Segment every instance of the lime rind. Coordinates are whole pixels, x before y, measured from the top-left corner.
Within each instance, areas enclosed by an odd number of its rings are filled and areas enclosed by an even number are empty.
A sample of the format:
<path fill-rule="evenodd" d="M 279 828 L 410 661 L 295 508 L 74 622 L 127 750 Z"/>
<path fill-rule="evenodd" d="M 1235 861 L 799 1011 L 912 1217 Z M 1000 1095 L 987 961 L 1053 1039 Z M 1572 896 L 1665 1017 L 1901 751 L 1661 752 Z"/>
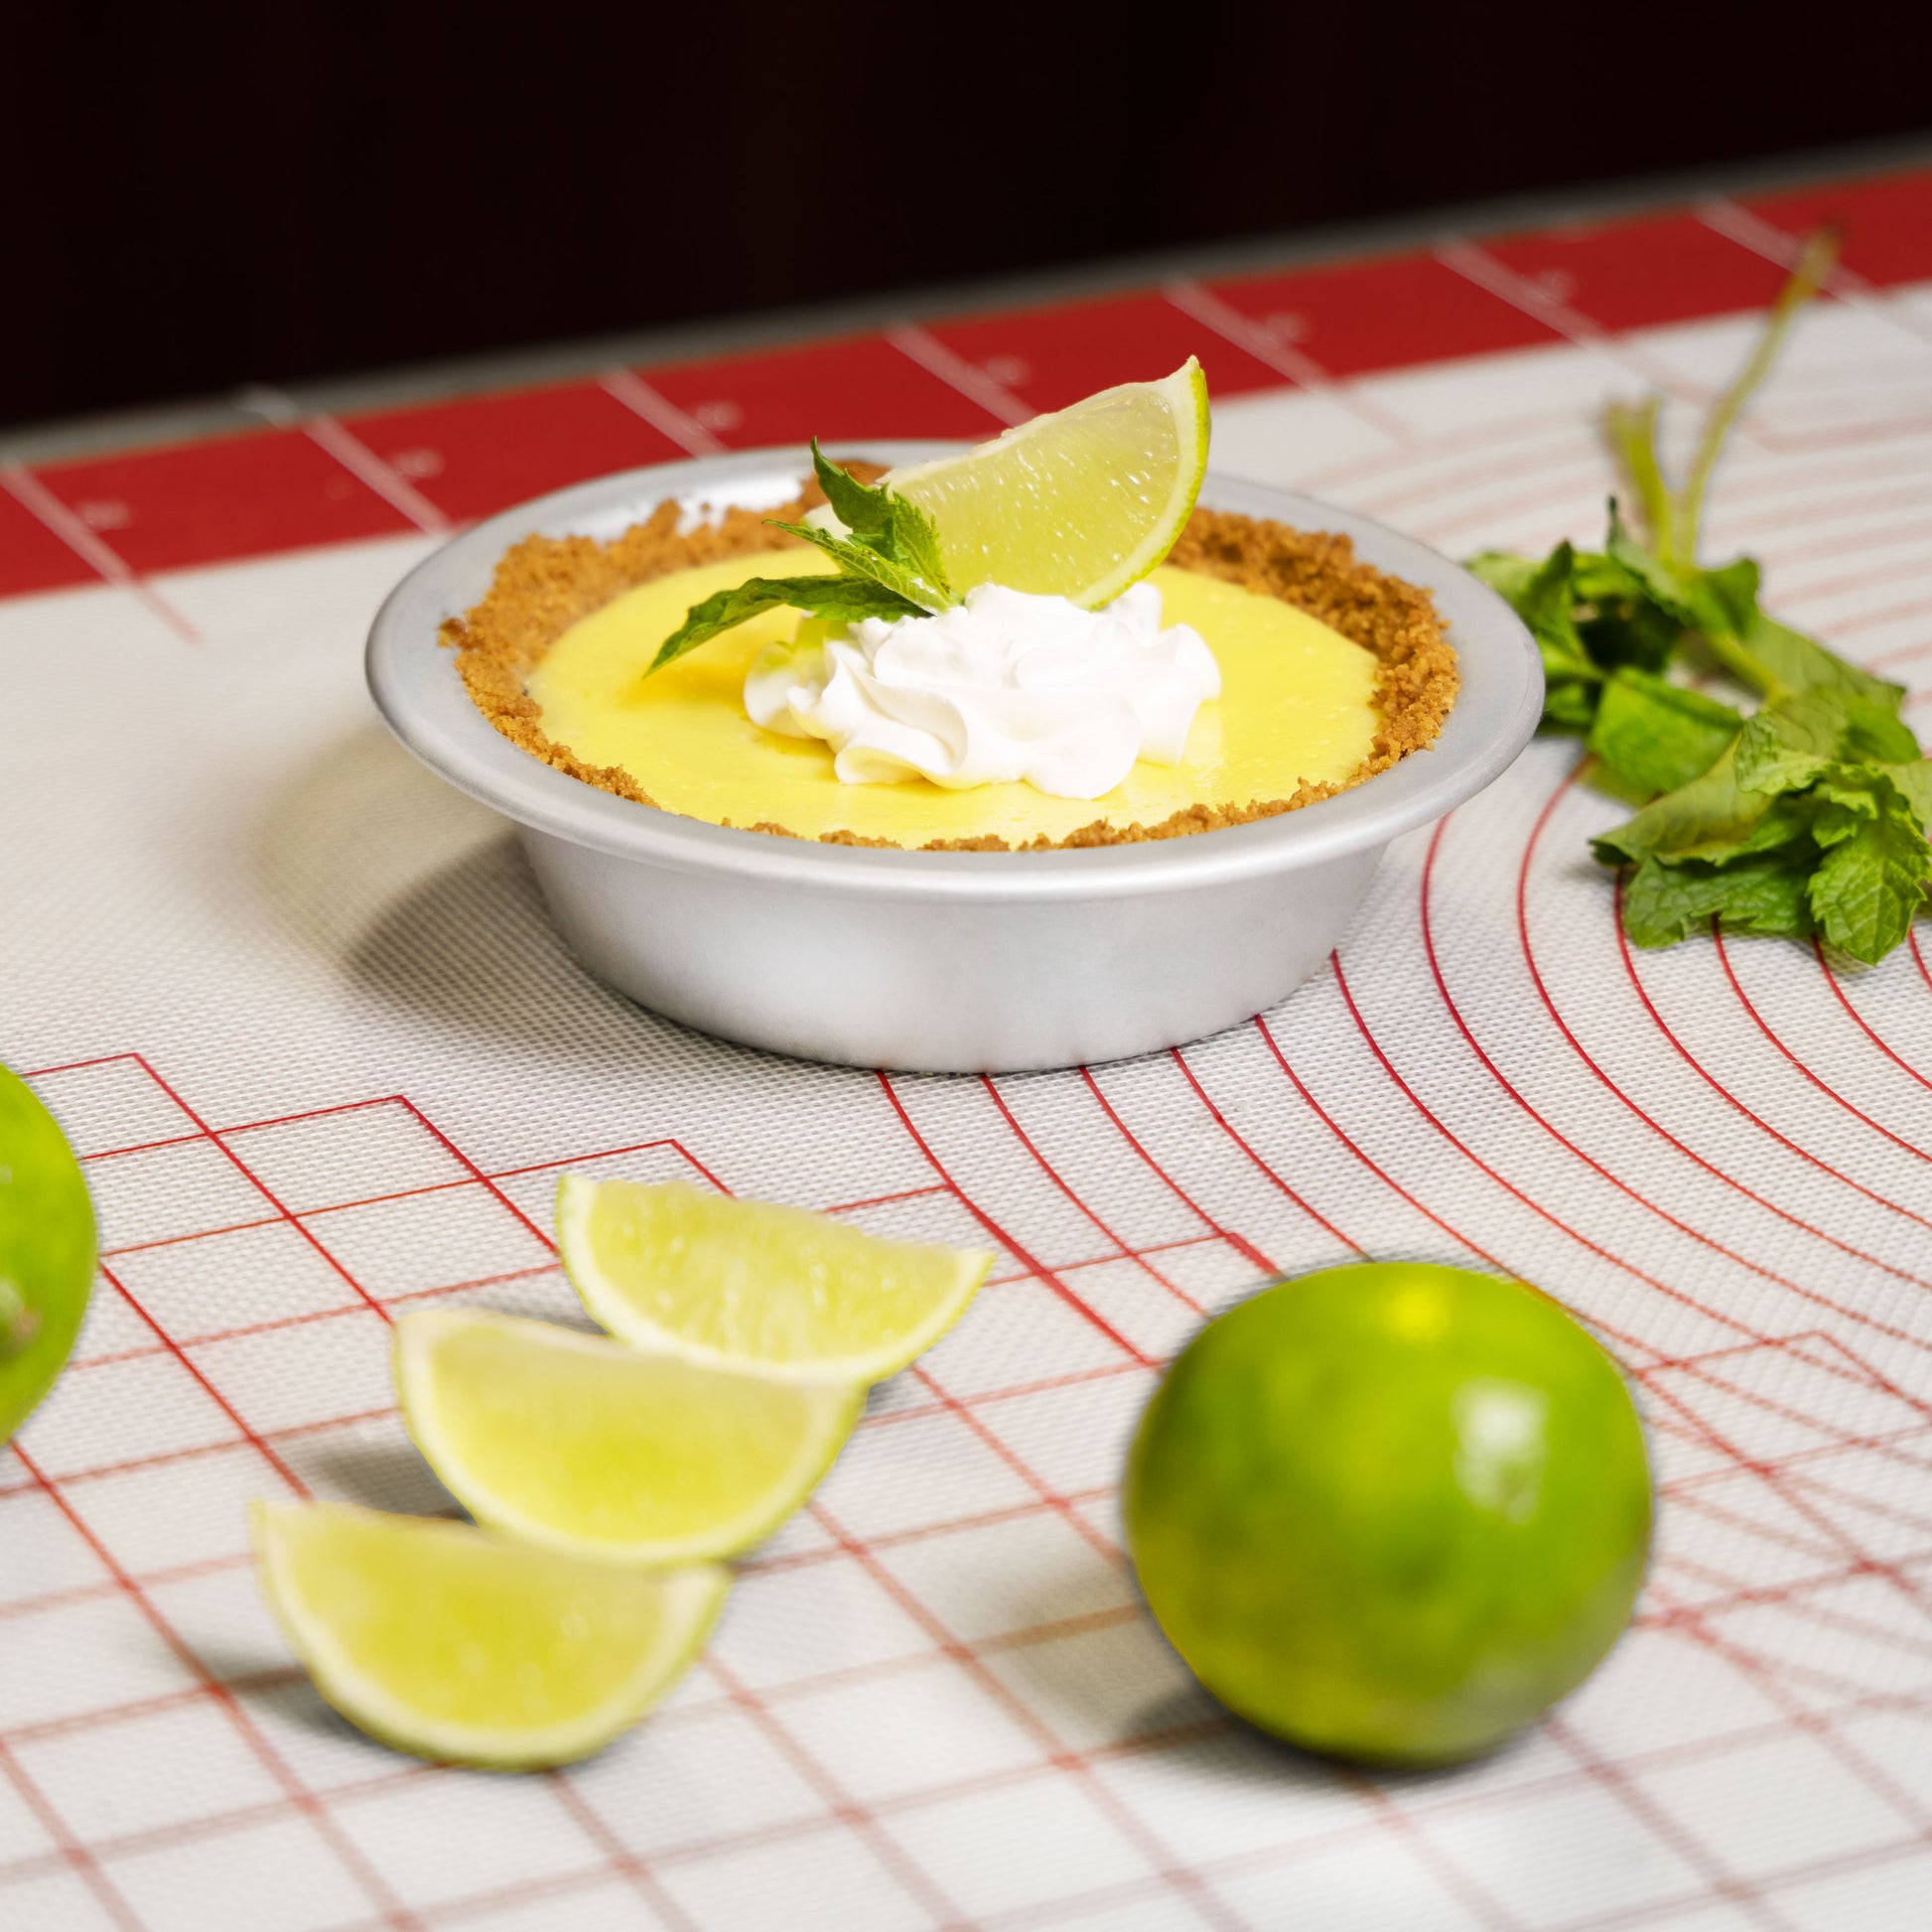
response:
<path fill-rule="evenodd" d="M 268 1503 L 252 1504 L 251 1523 L 265 1593 L 282 1629 L 329 1704 L 379 1742 L 415 1755 L 494 1769 L 531 1769 L 576 1761 L 605 1747 L 663 1698 L 696 1659 L 715 1624 L 730 1586 L 729 1572 L 707 1564 L 644 1574 L 521 1546 L 467 1525 L 434 1519 L 402 1518 L 340 1503 Z M 410 1541 L 421 1564 L 413 1576 L 383 1578 L 365 1565 L 356 1578 L 371 1602 L 404 1587 L 418 1598 L 443 1550 L 482 1544 L 500 1554 L 506 1583 L 527 1584 L 531 1565 L 551 1565 L 562 1594 L 627 1591 L 641 1626 L 634 1659 L 592 1706 L 545 1724 L 518 1723 L 507 1707 L 497 1723 L 450 1720 L 413 1703 L 373 1660 L 358 1655 L 346 1633 L 310 1601 L 299 1564 L 305 1539 L 358 1530 Z M 532 1654 L 492 1673 L 509 1707 L 521 1690 L 524 1671 L 542 1671 L 548 1658 Z M 464 1659 L 452 1656 L 452 1670 L 465 1669 Z"/>
<path fill-rule="evenodd" d="M 1176 543 L 1194 506 L 1204 475 L 1211 435 L 1206 377 L 1192 356 L 1160 382 L 1121 384 L 1017 426 L 973 450 L 890 473 L 883 482 L 932 516 L 956 590 L 990 580 L 1035 594 L 1056 594 L 1087 610 L 1107 605 L 1158 567 Z M 1171 466 L 1167 495 L 1147 515 L 1136 539 L 1098 571 L 1074 565 L 1080 531 L 1065 532 L 1073 552 L 1039 567 L 1039 513 L 1022 512 L 1018 524 L 1030 555 L 1021 563 L 1017 545 L 964 537 L 967 517 L 959 489 L 976 476 L 987 480 L 970 493 L 1011 509 L 1021 495 L 1014 483 L 1022 479 L 1035 493 L 1057 467 L 1064 473 L 1092 472 L 1081 515 L 1069 504 L 1059 510 L 1070 524 L 1099 527 L 1118 494 L 1123 476 L 1135 460 Z M 1132 452 L 1096 433 L 1110 412 L 1135 408 L 1173 437 L 1171 452 L 1147 446 Z"/>
<path fill-rule="evenodd" d="M 830 1468 L 864 1410 L 864 1382 L 781 1380 L 637 1350 L 547 1323 L 474 1311 L 419 1311 L 396 1322 L 393 1339 L 395 1379 L 408 1432 L 442 1482 L 481 1523 L 530 1542 L 594 1559 L 632 1566 L 659 1566 L 735 1556 L 768 1537 L 800 1506 Z M 504 1353 L 463 1366 L 450 1362 L 453 1347 L 507 1343 Z M 489 1413 L 489 1400 L 518 1381 L 527 1414 Z M 709 1488 L 725 1513 L 693 1527 L 693 1502 Z M 606 1429 L 589 1413 L 593 1402 L 602 1408 Z"/>
<path fill-rule="evenodd" d="M 885 1241 L 808 1211 L 714 1196 L 676 1182 L 650 1185 L 565 1174 L 558 1185 L 556 1221 L 560 1258 L 586 1309 L 606 1330 L 640 1349 L 675 1354 L 694 1362 L 781 1379 L 877 1383 L 904 1368 L 956 1322 L 992 1269 L 993 1253 Z M 623 1233 L 633 1252 L 620 1258 L 612 1228 L 599 1229 L 607 1209 L 629 1218 Z"/>

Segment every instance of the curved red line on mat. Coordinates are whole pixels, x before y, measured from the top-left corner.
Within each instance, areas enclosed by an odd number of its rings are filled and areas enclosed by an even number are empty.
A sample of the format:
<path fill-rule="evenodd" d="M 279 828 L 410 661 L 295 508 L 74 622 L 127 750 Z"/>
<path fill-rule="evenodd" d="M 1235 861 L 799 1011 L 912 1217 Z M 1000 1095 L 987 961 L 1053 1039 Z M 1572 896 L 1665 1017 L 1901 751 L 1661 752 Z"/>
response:
<path fill-rule="evenodd" d="M 1932 989 L 1932 971 L 1928 970 L 1927 963 L 1919 945 L 1915 931 L 1908 933 L 1908 941 L 1915 965 L 1921 979 L 1930 991 Z"/>
<path fill-rule="evenodd" d="M 1653 1024 L 1684 1061 L 1723 1099 L 1772 1139 L 1815 1168 L 1879 1206 L 1921 1226 L 1932 1228 L 1932 1220 L 1879 1194 L 1786 1137 L 1748 1107 L 1704 1067 L 1660 1015 L 1637 974 L 1621 920 L 1622 884 L 1618 880 L 1612 927 L 1628 979 Z"/>
<path fill-rule="evenodd" d="M 1170 1048 L 1171 1056 L 1218 1126 L 1241 1150 L 1261 1173 L 1299 1209 L 1338 1242 L 1365 1261 L 1369 1252 L 1312 1207 L 1296 1191 L 1232 1125 L 1202 1086 L 1179 1048 Z"/>
<path fill-rule="evenodd" d="M 1521 1279 L 1514 1270 L 1427 1206 L 1385 1171 L 1327 1114 L 1289 1064 L 1264 1016 L 1257 1015 L 1254 1024 L 1281 1068 L 1309 1107 L 1343 1147 L 1414 1209 L 1446 1233 L 1460 1246 L 1511 1279 Z M 1338 961 L 1331 954 L 1331 964 L 1338 968 Z M 1365 1257 L 1367 1252 L 1350 1242 Z"/>
<path fill-rule="evenodd" d="M 1726 980 L 1740 1005 L 1762 1035 L 1796 1070 L 1820 1092 L 1877 1134 L 1919 1160 L 1932 1164 L 1932 1155 L 1905 1140 L 1869 1116 L 1841 1094 L 1792 1050 L 1762 1017 L 1743 989 L 1731 964 L 1722 931 L 1714 921 L 1713 941 Z"/>
<path fill-rule="evenodd" d="M 1111 1123 L 1132 1150 L 1173 1195 L 1214 1235 L 1226 1242 L 1246 1259 L 1266 1273 L 1281 1274 L 1279 1267 L 1244 1237 L 1224 1225 L 1206 1211 L 1173 1177 L 1125 1123 L 1095 1079 L 1091 1069 L 1083 1066 L 1079 1070 L 1081 1077 Z"/>
<path fill-rule="evenodd" d="M 1519 944 L 1530 977 L 1544 1008 L 1578 1058 L 1641 1123 L 1715 1178 L 1779 1219 L 1859 1261 L 1916 1287 L 1932 1288 L 1932 1281 L 1883 1261 L 1776 1204 L 1701 1155 L 1676 1136 L 1625 1091 L 1586 1049 L 1558 1009 L 1540 971 L 1527 922 L 1527 880 L 1544 831 L 1566 792 L 1576 783 L 1584 764 L 1581 759 L 1554 791 L 1537 818 L 1519 866 L 1517 889 L 1517 924 Z"/>
<path fill-rule="evenodd" d="M 1877 1049 L 1921 1086 L 1932 1089 L 1932 1080 L 1917 1070 L 1884 1040 L 1852 1003 L 1837 975 L 1831 969 L 1820 942 L 1814 937 L 1813 944 L 1814 956 L 1827 983 L 1841 1007 Z"/>
<path fill-rule="evenodd" d="M 974 1219 L 1033 1274 L 1135 1361 L 1147 1367 L 1157 1363 L 1128 1340 L 1061 1281 L 1055 1274 L 971 1200 L 940 1161 L 903 1106 L 889 1076 L 882 1070 L 875 1075 L 897 1116 L 932 1171 L 939 1176 L 946 1188 Z"/>
<path fill-rule="evenodd" d="M 1333 962 L 1337 986 L 1358 1032 L 1385 1072 L 1426 1121 L 1469 1163 L 1551 1226 L 1605 1262 L 1677 1303 L 1752 1340 L 1762 1341 L 1765 1337 L 1736 1318 L 1707 1308 L 1691 1297 L 1591 1240 L 1514 1183 L 1467 1146 L 1419 1096 L 1395 1066 L 1360 1014 L 1337 956 Z"/>
<path fill-rule="evenodd" d="M 1835 1313 L 1853 1315 L 1854 1311 L 1761 1263 L 1750 1260 L 1723 1242 L 1684 1221 L 1651 1200 L 1579 1146 L 1539 1111 L 1496 1065 L 1474 1035 L 1449 988 L 1441 966 L 1434 939 L 1431 898 L 1434 868 L 1449 819 L 1438 823 L 1430 842 L 1420 884 L 1420 914 L 1425 953 L 1436 988 L 1452 1022 L 1482 1065 L 1501 1090 L 1555 1142 L 1646 1211 L 1698 1243 L 1756 1276 Z M 1909 1341 L 1915 1339 L 1904 1330 L 1871 1320 L 1870 1325 L 1895 1339 Z"/>
<path fill-rule="evenodd" d="M 981 1083 L 1011 1131 L 1053 1185 L 1116 1249 L 1120 1258 L 1132 1261 L 1162 1287 L 1196 1314 L 1203 1312 L 1201 1305 L 1166 1277 L 1141 1254 L 1132 1249 L 1080 1196 L 1065 1180 L 1017 1119 L 991 1076 L 981 1074 Z"/>

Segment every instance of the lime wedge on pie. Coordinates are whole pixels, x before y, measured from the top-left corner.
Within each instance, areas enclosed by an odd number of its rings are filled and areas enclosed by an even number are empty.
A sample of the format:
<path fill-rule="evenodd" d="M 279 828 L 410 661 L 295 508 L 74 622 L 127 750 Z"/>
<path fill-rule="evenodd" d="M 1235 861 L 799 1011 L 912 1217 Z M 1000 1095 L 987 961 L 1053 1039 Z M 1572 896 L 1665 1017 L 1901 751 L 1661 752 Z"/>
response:
<path fill-rule="evenodd" d="M 991 1268 L 992 1254 L 887 1241 L 807 1211 L 717 1196 L 676 1182 L 655 1185 L 565 1175 L 557 1196 L 557 1229 L 562 1261 L 590 1314 L 613 1333 L 641 1348 L 671 1352 L 692 1361 L 787 1378 L 873 1382 L 897 1373 L 955 1322 Z"/>
<path fill-rule="evenodd" d="M 393 1746 L 419 1755 L 502 1768 L 559 1764 L 598 1751 L 659 1700 L 693 1662 L 716 1618 L 729 1583 L 725 1571 L 706 1565 L 647 1573 L 510 1542 L 465 1524 L 393 1516 L 345 1504 L 258 1504 L 252 1516 L 258 1560 L 268 1597 L 295 1648 L 329 1701 L 357 1726 Z"/>
<path fill-rule="evenodd" d="M 1041 415 L 971 451 L 888 474 L 886 483 L 932 518 L 952 586 L 961 592 L 986 582 L 1039 595 L 1057 595 L 1088 611 L 1106 605 L 1153 570 L 1173 549 L 1194 506 L 1208 457 L 1209 415 L 1205 379 L 1197 361 L 1193 357 L 1163 381 L 1123 384 L 1097 393 L 1059 411 Z"/>
<path fill-rule="evenodd" d="M 842 1448 L 864 1405 L 863 1382 L 783 1381 L 711 1367 L 670 1354 L 652 1354 L 547 1323 L 473 1311 L 421 1311 L 401 1317 L 393 1334 L 396 1378 L 409 1433 L 442 1481 L 482 1523 L 550 1547 L 640 1566 L 733 1555 L 769 1536 L 804 1500 Z"/>

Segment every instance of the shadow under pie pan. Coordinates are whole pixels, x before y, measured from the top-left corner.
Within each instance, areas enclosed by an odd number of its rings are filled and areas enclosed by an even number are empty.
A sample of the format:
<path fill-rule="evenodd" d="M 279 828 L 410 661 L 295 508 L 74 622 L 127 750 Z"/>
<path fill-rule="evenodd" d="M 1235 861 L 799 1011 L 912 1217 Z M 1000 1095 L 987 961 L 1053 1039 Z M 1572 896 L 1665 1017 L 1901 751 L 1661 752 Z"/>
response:
<path fill-rule="evenodd" d="M 1445 557 L 1363 518 L 1281 489 L 1207 476 L 1202 506 L 1351 538 L 1361 561 L 1430 592 L 1459 660 L 1460 691 L 1434 744 L 1337 795 L 1254 822 L 1158 841 L 1034 852 L 929 852 L 814 843 L 711 825 L 614 795 L 547 765 L 497 732 L 473 703 L 438 625 L 481 602 L 504 551 L 529 534 L 613 539 L 662 504 L 772 506 L 793 495 L 807 465 L 795 449 L 699 459 L 612 476 L 542 497 L 473 527 L 416 567 L 387 600 L 373 625 L 366 663 L 374 701 L 401 742 L 442 777 L 515 822 L 557 927 L 586 968 L 637 1002 L 707 1032 L 777 1052 L 903 1070 L 998 1071 L 1065 1066 L 1167 1048 L 1239 1022 L 1281 1000 L 1320 965 L 1350 923 L 1387 843 L 1466 801 L 1508 767 L 1535 730 L 1543 693 L 1538 651 L 1501 599 Z M 838 454 L 896 466 L 947 453 L 957 444 L 840 444 Z"/>

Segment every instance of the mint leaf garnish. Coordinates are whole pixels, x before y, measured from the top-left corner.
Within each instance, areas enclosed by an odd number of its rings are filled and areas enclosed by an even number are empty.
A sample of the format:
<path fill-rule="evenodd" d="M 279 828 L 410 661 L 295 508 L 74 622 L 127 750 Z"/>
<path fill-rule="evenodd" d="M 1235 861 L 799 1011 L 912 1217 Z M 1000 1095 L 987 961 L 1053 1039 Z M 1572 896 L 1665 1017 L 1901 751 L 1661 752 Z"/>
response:
<path fill-rule="evenodd" d="M 1584 737 L 1612 788 L 1650 801 L 1592 847 L 1603 864 L 1626 869 L 1623 927 L 1637 945 L 1666 946 L 1720 920 L 1728 931 L 1819 937 L 1848 957 L 1873 963 L 1901 941 L 1932 887 L 1932 767 L 1900 713 L 1905 692 L 1763 613 L 1758 565 L 1747 556 L 1709 569 L 1696 556 L 1705 500 L 1728 432 L 1769 370 L 1797 314 L 1830 274 L 1838 237 L 1823 229 L 1808 242 L 1745 366 L 1710 412 L 1681 488 L 1670 485 L 1658 455 L 1659 400 L 1610 407 L 1606 436 L 1626 476 L 1641 528 L 1633 530 L 1612 498 L 1603 550 L 1584 553 L 1563 542 L 1543 562 L 1491 551 L 1468 566 L 1510 603 L 1537 640 L 1546 675 L 1545 729 Z M 1749 716 L 1668 677 L 1689 648 L 1760 702 Z"/>
<path fill-rule="evenodd" d="M 691 607 L 682 625 L 660 647 L 645 675 L 653 673 L 700 645 L 765 610 L 788 606 L 809 614 L 847 622 L 870 617 L 894 618 L 925 614 L 922 606 L 868 578 L 835 576 L 810 576 L 786 579 L 753 578 Z"/>
<path fill-rule="evenodd" d="M 813 466 L 830 507 L 847 531 L 842 535 L 813 525 L 766 521 L 816 547 L 838 566 L 839 575 L 751 580 L 691 607 L 682 625 L 662 645 L 645 673 L 646 677 L 728 629 L 768 609 L 788 606 L 845 623 L 868 618 L 923 616 L 958 603 L 946 578 L 935 529 L 922 510 L 883 484 L 867 485 L 824 456 L 814 438 L 811 445 Z"/>

